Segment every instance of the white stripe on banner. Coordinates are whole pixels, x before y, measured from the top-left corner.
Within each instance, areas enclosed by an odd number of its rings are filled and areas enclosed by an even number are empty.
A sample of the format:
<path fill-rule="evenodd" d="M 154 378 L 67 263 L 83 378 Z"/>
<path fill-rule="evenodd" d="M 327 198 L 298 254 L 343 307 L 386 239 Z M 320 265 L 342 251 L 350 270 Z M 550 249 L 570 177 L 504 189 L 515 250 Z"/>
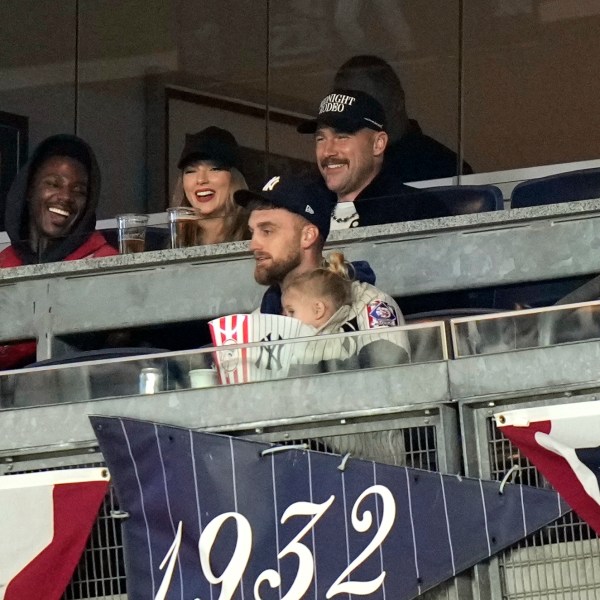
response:
<path fill-rule="evenodd" d="M 535 439 L 540 446 L 565 459 L 588 495 L 600 505 L 600 489 L 597 477 L 592 470 L 580 460 L 573 446 L 581 447 L 588 444 L 597 446 L 597 434 L 594 434 L 594 442 L 586 442 L 586 436 L 585 427 L 574 428 L 572 423 L 566 423 L 562 421 L 552 421 L 552 426 L 550 434 L 535 432 Z"/>
<path fill-rule="evenodd" d="M 342 475 L 341 479 L 342 483 L 343 510 L 344 517 L 345 535 L 346 548 L 347 566 L 349 566 L 351 561 L 350 557 L 349 542 L 348 514 L 347 505 L 346 491 L 345 480 L 345 471 L 342 471 Z M 347 580 L 349 581 L 350 577 L 348 576 Z M 351 596 L 349 593 L 349 599 Z"/>
<path fill-rule="evenodd" d="M 148 569 L 150 573 L 152 588 L 152 597 L 154 598 L 156 594 L 156 588 L 154 576 L 154 568 L 151 542 L 150 537 L 150 530 L 145 508 L 145 504 L 142 486 L 136 462 L 132 450 L 129 438 L 123 420 L 119 420 L 123 432 L 129 455 L 131 459 L 135 474 L 140 497 L 140 505 L 142 512 L 146 531 L 146 535 L 148 547 L 149 567 Z"/>
<path fill-rule="evenodd" d="M 229 439 L 231 461 L 232 473 L 233 490 L 234 502 L 234 509 L 237 514 L 238 512 L 237 483 L 236 478 L 236 469 L 234 453 L 233 442 L 233 438 Z M 240 588 L 241 592 L 242 600 L 244 600 L 244 584 L 243 577 L 240 581 Z"/>
<path fill-rule="evenodd" d="M 165 495 L 165 500 L 167 505 L 167 509 L 173 533 L 174 539 L 177 535 L 177 529 L 174 522 L 171 506 L 171 501 L 168 488 L 166 472 L 158 431 L 157 425 L 155 423 L 154 428 L 155 439 L 157 446 L 163 479 L 163 484 Z M 183 576 L 181 562 L 177 560 L 180 582 L 180 598 L 183 600 L 183 587 L 184 589 Z"/>
<path fill-rule="evenodd" d="M 271 454 L 272 491 L 273 495 L 274 513 L 274 521 L 276 544 L 277 568 L 279 574 L 281 571 L 280 560 L 279 556 L 280 552 L 279 525 L 278 512 L 278 508 L 276 484 L 275 463 L 275 454 Z M 279 597 L 281 600 L 281 586 L 279 586 Z"/>
<path fill-rule="evenodd" d="M 318 585 L 318 560 L 316 550 L 316 541 L 315 530 L 314 526 L 311 530 L 311 534 L 313 554 L 315 567 L 314 572 L 314 588 L 315 598 L 317 597 Z M 311 452 L 306 452 L 307 461 L 308 469 L 309 491 L 309 498 L 311 503 L 315 502 L 314 501 L 313 488 L 312 477 L 312 473 Z"/>
<path fill-rule="evenodd" d="M 413 546 L 413 551 L 415 564 L 416 578 L 418 582 L 418 593 L 421 594 L 420 575 L 418 561 L 416 539 L 415 529 L 414 524 L 414 519 L 412 509 L 412 504 L 410 484 L 410 480 L 409 476 L 408 469 L 404 469 L 406 479 L 407 487 L 408 504 L 409 512 L 409 516 L 411 527 Z"/>
<path fill-rule="evenodd" d="M 450 552 L 452 567 L 453 576 L 457 575 L 456 574 L 456 568 L 453 549 L 451 532 L 450 527 L 447 501 L 445 491 L 444 480 L 442 474 L 443 473 L 439 473 L 444 506 L 444 510 L 446 523 L 446 527 Z"/>
<path fill-rule="evenodd" d="M 375 503 L 376 515 L 378 530 L 380 529 L 381 523 L 379 507 L 379 500 L 375 496 Z M 380 561 L 381 571 L 384 572 L 384 561 L 382 543 L 379 547 Z M 373 466 L 373 485 L 376 486 L 377 484 L 377 471 L 376 464 L 373 460 L 372 464 Z M 386 579 L 383 579 L 382 586 L 383 600 L 386 600 Z"/>
<path fill-rule="evenodd" d="M 527 533 L 526 517 L 524 500 L 523 487 L 524 486 L 520 485 L 520 492 L 521 508 L 522 512 L 523 528 L 523 535 L 524 537 L 528 534 Z"/>
<path fill-rule="evenodd" d="M 68 469 L 61 470 L 19 474 L 18 476 L 14 476 L 0 477 L 0 490 L 17 489 L 69 483 L 76 483 L 94 481 L 106 481 L 107 477 L 104 474 L 108 471 L 103 467 L 96 467 L 92 468 Z"/>
<path fill-rule="evenodd" d="M 198 519 L 199 538 L 203 531 L 201 511 L 201 506 L 199 494 L 197 470 L 195 458 L 193 437 L 193 432 L 192 430 L 189 431 L 190 445 L 190 450 L 191 454 L 192 464 L 194 479 L 194 485 Z M 210 592 L 210 596 L 211 600 L 213 600 L 213 585 L 209 586 Z"/>
<path fill-rule="evenodd" d="M 591 417 L 600 415 L 600 401 L 590 401 L 550 406 L 534 407 L 523 409 L 517 409 L 495 414 L 496 419 L 501 416 L 502 420 L 499 424 L 502 426 L 516 426 L 521 427 L 528 426 L 531 422 L 546 421 L 557 421 L 563 419 L 572 419 L 580 417 Z"/>
<path fill-rule="evenodd" d="M 486 507 L 485 499 L 484 494 L 483 485 L 481 480 L 479 480 L 479 484 L 481 495 L 481 499 L 484 518 L 485 530 L 488 549 L 488 555 L 491 555 L 491 545 L 490 540 L 488 523 Z"/>

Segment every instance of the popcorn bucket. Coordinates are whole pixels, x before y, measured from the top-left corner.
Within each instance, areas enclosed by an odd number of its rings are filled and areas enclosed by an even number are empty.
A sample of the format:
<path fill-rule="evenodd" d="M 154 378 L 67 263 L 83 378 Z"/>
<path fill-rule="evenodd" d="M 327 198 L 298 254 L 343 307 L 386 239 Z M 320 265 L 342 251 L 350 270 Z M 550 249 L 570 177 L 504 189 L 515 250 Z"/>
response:
<path fill-rule="evenodd" d="M 233 314 L 209 321 L 209 327 L 214 346 L 224 348 L 215 352 L 215 361 L 221 384 L 231 384 L 278 379 L 286 376 L 290 366 L 294 361 L 295 343 L 270 345 L 268 342 L 315 335 L 315 329 L 294 318 L 276 315 L 256 314 Z M 228 345 L 252 343 L 254 342 L 264 342 L 258 346 L 249 348 L 236 348 L 226 349 Z"/>

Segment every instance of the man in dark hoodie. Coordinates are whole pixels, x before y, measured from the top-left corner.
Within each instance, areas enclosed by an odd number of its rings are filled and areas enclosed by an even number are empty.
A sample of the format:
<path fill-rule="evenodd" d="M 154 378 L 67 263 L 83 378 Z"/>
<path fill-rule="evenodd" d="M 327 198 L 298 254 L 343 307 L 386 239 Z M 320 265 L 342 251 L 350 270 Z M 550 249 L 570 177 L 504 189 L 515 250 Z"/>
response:
<path fill-rule="evenodd" d="M 12 244 L 0 253 L 0 268 L 113 255 L 118 252 L 109 245 L 103 235 L 95 230 L 96 218 L 95 212 L 100 192 L 100 175 L 96 159 L 90 146 L 80 138 L 70 135 L 55 135 L 44 140 L 36 149 L 28 162 L 19 172 L 8 193 L 5 211 L 5 227 Z"/>
<path fill-rule="evenodd" d="M 56 135 L 46 139 L 36 148 L 29 161 L 19 172 L 8 193 L 5 212 L 5 226 L 12 244 L 0 253 L 0 268 L 114 255 L 118 252 L 109 245 L 103 235 L 95 230 L 96 218 L 95 212 L 100 192 L 100 175 L 96 159 L 90 146 L 80 138 L 70 135 Z M 35 342 L 20 342 L 15 344 L 0 345 L 0 370 L 19 367 L 35 360 Z"/>

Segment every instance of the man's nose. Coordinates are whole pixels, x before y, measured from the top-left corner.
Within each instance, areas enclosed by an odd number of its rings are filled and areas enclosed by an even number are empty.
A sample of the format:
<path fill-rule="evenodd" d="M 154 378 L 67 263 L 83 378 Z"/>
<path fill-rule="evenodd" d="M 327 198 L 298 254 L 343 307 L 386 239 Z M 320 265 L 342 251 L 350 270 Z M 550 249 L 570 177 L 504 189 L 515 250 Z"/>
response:
<path fill-rule="evenodd" d="M 333 139 L 328 139 L 324 141 L 323 148 L 324 155 L 328 157 L 333 156 L 337 154 L 337 145 L 335 139 L 331 138 Z"/>
<path fill-rule="evenodd" d="M 74 199 L 75 195 L 75 191 L 70 188 L 68 185 L 63 185 L 59 187 L 57 194 L 57 199 L 62 202 L 66 202 L 66 203 L 70 202 Z"/>
<path fill-rule="evenodd" d="M 251 239 L 250 238 L 249 250 L 253 252 L 259 249 L 260 246 L 257 239 L 256 235 L 253 232 Z"/>

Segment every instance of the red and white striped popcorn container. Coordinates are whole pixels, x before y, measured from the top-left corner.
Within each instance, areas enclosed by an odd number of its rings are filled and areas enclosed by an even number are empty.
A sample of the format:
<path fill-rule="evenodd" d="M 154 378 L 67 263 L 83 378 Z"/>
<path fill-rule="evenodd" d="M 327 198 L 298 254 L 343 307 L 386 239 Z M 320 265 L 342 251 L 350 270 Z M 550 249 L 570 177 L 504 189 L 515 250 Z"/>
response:
<path fill-rule="evenodd" d="M 214 319 L 208 323 L 214 346 L 222 349 L 215 352 L 215 361 L 221 384 L 233 384 L 278 379 L 286 377 L 290 365 L 294 363 L 295 347 L 301 344 L 288 343 L 270 344 L 271 342 L 315 335 L 315 329 L 294 318 L 276 315 L 258 314 L 234 314 Z M 263 342 L 255 347 L 226 349 L 228 345 L 246 344 L 254 342 Z"/>

